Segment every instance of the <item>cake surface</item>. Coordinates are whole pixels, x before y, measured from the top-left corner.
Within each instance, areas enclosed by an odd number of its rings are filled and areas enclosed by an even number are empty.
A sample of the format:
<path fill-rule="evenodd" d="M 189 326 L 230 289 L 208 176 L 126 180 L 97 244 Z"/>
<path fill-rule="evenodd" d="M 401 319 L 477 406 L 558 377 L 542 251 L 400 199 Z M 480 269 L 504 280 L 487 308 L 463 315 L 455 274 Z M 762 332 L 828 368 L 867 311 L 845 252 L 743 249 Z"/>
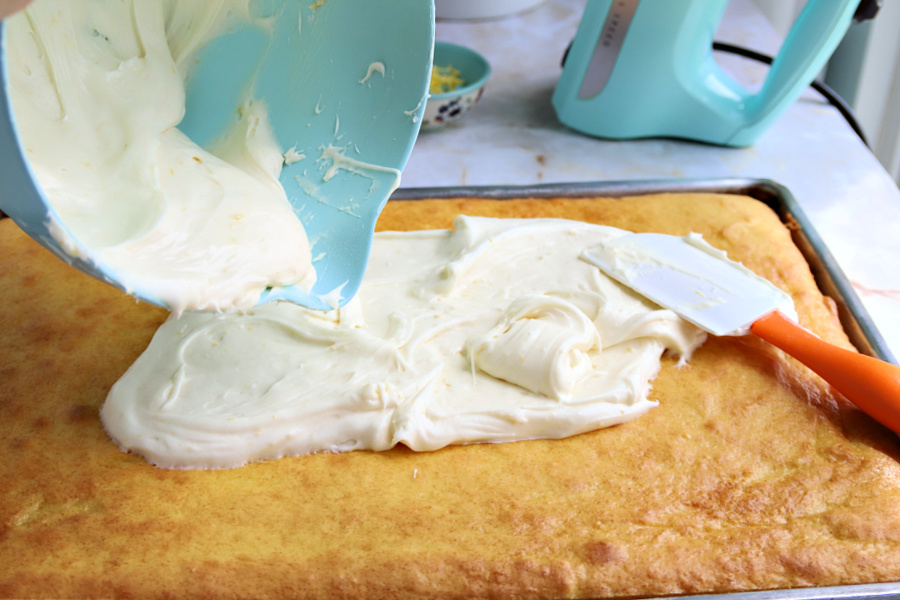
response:
<path fill-rule="evenodd" d="M 798 363 L 754 338 L 710 338 L 683 368 L 667 357 L 650 396 L 661 404 L 633 422 L 562 440 L 457 446 L 423 454 L 398 447 L 389 451 L 322 454 L 267 461 L 225 471 L 170 471 L 149 466 L 142 458 L 121 452 L 103 430 L 98 413 L 110 387 L 139 355 L 167 314 L 71 270 L 5 220 L 0 221 L 0 319 L 0 476 L 0 597 L 347 597 L 536 598 L 642 596 L 900 581 L 900 453 L 895 436 L 866 417 Z M 382 231 L 449 227 L 455 214 L 572 218 L 633 230 L 683 235 L 693 231 L 793 295 L 802 324 L 830 341 L 849 347 L 830 302 L 822 297 L 788 232 L 769 209 L 753 199 L 714 195 L 660 195 L 625 199 L 447 200 L 388 203 L 378 223 Z"/>

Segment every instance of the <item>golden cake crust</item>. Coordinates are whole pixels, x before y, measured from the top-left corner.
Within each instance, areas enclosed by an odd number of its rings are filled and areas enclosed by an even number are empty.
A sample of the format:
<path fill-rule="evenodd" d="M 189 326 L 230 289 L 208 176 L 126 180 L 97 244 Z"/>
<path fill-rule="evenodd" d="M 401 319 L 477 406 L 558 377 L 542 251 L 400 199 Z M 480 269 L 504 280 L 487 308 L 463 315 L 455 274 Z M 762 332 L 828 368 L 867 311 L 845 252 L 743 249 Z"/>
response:
<path fill-rule="evenodd" d="M 0 229 L 0 454 L 0 597 L 332 597 L 537 598 L 635 596 L 900 581 L 900 455 L 895 437 L 855 409 L 791 358 L 753 338 L 711 338 L 682 369 L 667 357 L 652 390 L 660 406 L 633 422 L 563 440 L 453 447 L 426 454 L 399 448 L 381 453 L 322 454 L 263 462 L 225 471 L 166 471 L 120 451 L 105 434 L 97 414 L 109 388 L 141 352 L 167 314 L 69 269 L 4 219 Z M 802 324 L 829 340 L 849 347 L 830 302 L 822 297 L 789 234 L 767 207 L 752 199 L 718 195 L 659 195 L 639 198 L 492 201 L 464 199 L 389 203 L 379 220 L 379 229 L 447 228 L 457 213 L 498 216 L 575 218 L 634 230 L 681 234 L 695 231 L 794 296 Z"/>

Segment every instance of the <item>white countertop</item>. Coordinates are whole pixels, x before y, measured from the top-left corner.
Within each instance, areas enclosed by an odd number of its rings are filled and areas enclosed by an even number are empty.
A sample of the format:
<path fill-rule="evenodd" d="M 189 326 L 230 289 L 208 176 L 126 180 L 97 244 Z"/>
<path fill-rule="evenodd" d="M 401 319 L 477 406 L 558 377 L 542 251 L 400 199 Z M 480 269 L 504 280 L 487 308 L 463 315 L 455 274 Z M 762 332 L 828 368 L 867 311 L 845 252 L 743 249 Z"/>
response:
<path fill-rule="evenodd" d="M 459 122 L 439 131 L 421 132 L 403 174 L 402 187 L 481 185 L 524 185 L 545 183 L 682 178 L 746 177 L 772 179 L 788 188 L 847 276 L 893 354 L 900 357 L 900 189 L 835 109 L 813 92 L 805 93 L 752 148 L 736 149 L 672 140 L 610 141 L 586 137 L 559 124 L 550 102 L 561 68 L 562 53 L 573 38 L 586 0 L 549 0 L 532 11 L 504 19 L 476 22 L 437 22 L 436 39 L 463 44 L 481 52 L 492 64 L 492 77 L 480 102 Z M 771 53 L 776 52 L 780 40 L 750 0 L 731 0 L 716 39 Z M 765 76 L 766 68 L 744 59 L 722 55 L 721 64 L 751 89 Z"/>

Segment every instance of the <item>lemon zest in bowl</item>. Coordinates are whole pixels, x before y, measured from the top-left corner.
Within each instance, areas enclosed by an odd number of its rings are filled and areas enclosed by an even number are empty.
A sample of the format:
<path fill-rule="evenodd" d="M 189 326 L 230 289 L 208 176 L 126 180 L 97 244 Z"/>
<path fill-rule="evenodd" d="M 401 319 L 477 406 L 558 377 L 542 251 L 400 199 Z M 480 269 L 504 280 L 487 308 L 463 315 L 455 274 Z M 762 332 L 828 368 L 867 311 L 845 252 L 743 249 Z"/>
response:
<path fill-rule="evenodd" d="M 450 65 L 444 66 L 433 65 L 429 90 L 431 94 L 437 94 L 449 92 L 465 85 L 466 81 L 462 78 L 459 70 Z"/>

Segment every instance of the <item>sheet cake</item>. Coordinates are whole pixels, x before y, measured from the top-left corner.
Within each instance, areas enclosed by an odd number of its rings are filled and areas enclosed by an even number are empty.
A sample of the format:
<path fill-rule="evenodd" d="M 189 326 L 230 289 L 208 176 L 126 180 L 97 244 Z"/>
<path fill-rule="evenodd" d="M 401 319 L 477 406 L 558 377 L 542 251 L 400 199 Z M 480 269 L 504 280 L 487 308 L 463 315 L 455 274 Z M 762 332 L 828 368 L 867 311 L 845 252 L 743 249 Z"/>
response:
<path fill-rule="evenodd" d="M 71 270 L 25 236 L 8 219 L 0 222 L 0 480 L 0 597 L 139 597 L 554 598 L 647 596 L 863 583 L 900 580 L 900 454 L 895 436 L 870 420 L 791 358 L 753 338 L 710 338 L 683 369 L 667 357 L 652 391 L 660 406 L 631 423 L 562 440 L 462 446 L 418 454 L 401 447 L 382 453 L 321 454 L 269 461 L 225 471 L 172 471 L 155 468 L 117 448 L 104 433 L 97 413 L 109 388 L 141 352 L 166 314 Z M 734 196 L 678 194 L 619 199 L 442 200 L 389 203 L 379 221 L 379 229 L 447 228 L 456 214 L 572 218 L 630 229 L 683 235 L 693 230 L 794 296 L 802 324 L 830 341 L 849 347 L 830 301 L 822 297 L 787 230 L 767 207 L 752 199 Z"/>

